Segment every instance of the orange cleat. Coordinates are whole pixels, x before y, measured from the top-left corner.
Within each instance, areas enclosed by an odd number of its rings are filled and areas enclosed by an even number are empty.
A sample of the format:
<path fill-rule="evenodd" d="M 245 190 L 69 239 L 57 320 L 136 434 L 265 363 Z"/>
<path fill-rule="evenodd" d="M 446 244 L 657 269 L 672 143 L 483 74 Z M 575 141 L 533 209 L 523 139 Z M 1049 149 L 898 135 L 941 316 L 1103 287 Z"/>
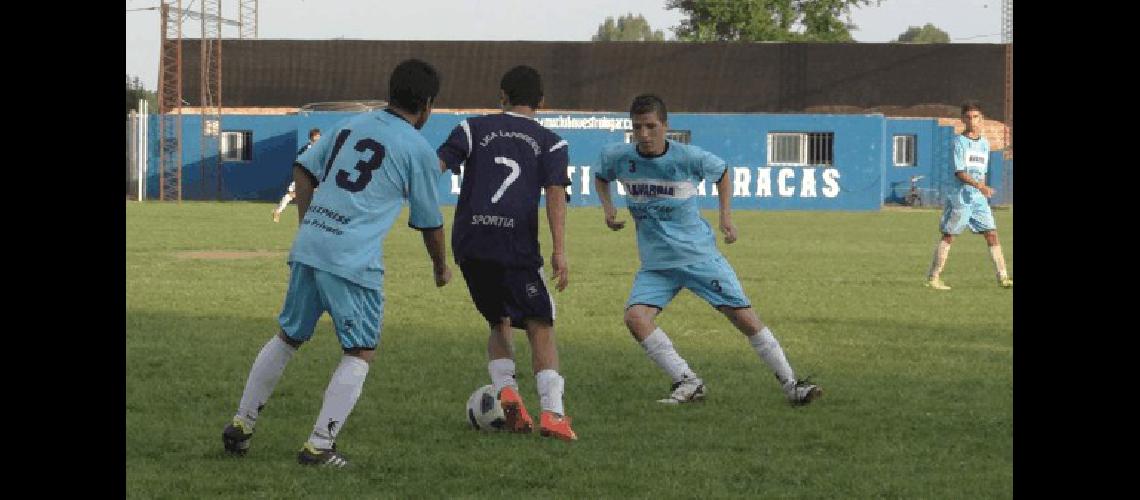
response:
<path fill-rule="evenodd" d="M 550 411 L 543 411 L 540 418 L 540 434 L 545 437 L 552 437 L 566 441 L 578 440 L 576 433 L 571 429 L 571 418 L 567 416 L 558 416 L 554 413 Z"/>
<path fill-rule="evenodd" d="M 515 388 L 507 386 L 500 391 L 499 397 L 506 421 L 505 429 L 511 432 L 524 433 L 530 433 L 533 429 L 533 421 L 526 409 L 519 394 Z"/>

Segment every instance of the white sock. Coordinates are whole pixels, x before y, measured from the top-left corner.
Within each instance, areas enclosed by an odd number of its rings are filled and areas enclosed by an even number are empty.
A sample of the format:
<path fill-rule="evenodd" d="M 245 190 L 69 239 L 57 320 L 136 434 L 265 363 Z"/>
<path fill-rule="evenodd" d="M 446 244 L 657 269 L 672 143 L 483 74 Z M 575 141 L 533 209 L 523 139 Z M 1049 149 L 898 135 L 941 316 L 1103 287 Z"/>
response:
<path fill-rule="evenodd" d="M 1004 259 L 1000 245 L 989 246 L 989 248 L 991 259 L 994 265 L 995 271 L 999 278 L 1004 278 L 1008 277 Z"/>
<path fill-rule="evenodd" d="M 651 334 L 642 341 L 641 345 L 651 359 L 669 375 L 674 382 L 678 382 L 688 377 L 696 378 L 696 374 L 692 372 L 686 362 L 675 350 L 670 340 L 662 329 L 657 328 Z"/>
<path fill-rule="evenodd" d="M 750 343 L 761 359 L 775 374 L 783 387 L 795 382 L 795 374 L 787 360 L 781 346 L 768 327 L 765 326 L 761 331 L 747 338 Z"/>
<path fill-rule="evenodd" d="M 238 411 L 235 417 L 239 419 L 247 426 L 247 430 L 252 431 L 260 411 L 270 397 L 286 366 L 296 349 L 282 340 L 278 335 L 274 335 L 262 348 L 251 367 L 239 405 Z"/>
<path fill-rule="evenodd" d="M 345 354 L 334 372 L 325 393 L 323 404 L 312 433 L 309 438 L 309 442 L 316 447 L 322 449 L 331 448 L 351 411 L 354 407 L 362 391 L 363 384 L 369 369 L 369 364 L 362 359 Z"/>
<path fill-rule="evenodd" d="M 488 370 L 494 387 L 495 395 L 505 387 L 510 386 L 516 388 L 518 387 L 515 375 L 516 371 L 514 360 L 509 358 L 492 359 L 488 364 Z"/>
<path fill-rule="evenodd" d="M 547 369 L 539 372 L 536 376 L 537 385 L 540 398 L 540 404 L 543 411 L 551 411 L 558 415 L 564 415 L 563 399 L 564 383 L 564 378 L 556 371 L 551 369 Z"/>
<path fill-rule="evenodd" d="M 286 195 L 281 199 L 279 204 L 275 211 L 279 213 L 283 211 L 292 199 L 291 196 Z"/>
<path fill-rule="evenodd" d="M 931 265 L 927 275 L 929 279 L 934 279 L 939 277 L 947 260 L 951 244 L 945 241 L 940 239 L 936 246 Z"/>

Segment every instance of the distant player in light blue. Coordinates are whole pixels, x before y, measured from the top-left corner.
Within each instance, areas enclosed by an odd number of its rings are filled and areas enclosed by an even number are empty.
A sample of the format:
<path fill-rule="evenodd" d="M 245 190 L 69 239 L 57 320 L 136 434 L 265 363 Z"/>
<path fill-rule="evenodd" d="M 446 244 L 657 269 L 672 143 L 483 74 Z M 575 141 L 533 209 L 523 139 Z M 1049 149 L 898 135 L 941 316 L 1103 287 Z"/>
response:
<path fill-rule="evenodd" d="M 700 148 L 665 139 L 668 123 L 665 103 L 656 95 L 646 94 L 634 99 L 630 112 L 635 143 L 609 145 L 603 149 L 595 185 L 604 209 L 606 226 L 615 231 L 622 229 L 626 223 L 619 220 L 610 193 L 610 182 L 620 181 L 625 188 L 627 204 L 635 223 L 641 268 L 637 272 L 626 306 L 625 323 L 633 337 L 643 347 L 650 358 L 672 378 L 672 394 L 658 402 L 669 404 L 687 403 L 701 400 L 707 395 L 704 383 L 676 351 L 666 333 L 655 324 L 655 318 L 682 288 L 688 288 L 726 316 L 746 337 L 762 361 L 774 371 L 791 405 L 808 404 L 823 393 L 819 387 L 796 377 L 779 343 L 768 327 L 761 322 L 746 296 L 733 269 L 719 251 L 711 227 L 700 215 L 696 189 L 702 180 L 716 184 L 719 198 L 719 227 L 729 245 L 737 240 L 737 232 L 731 218 L 732 175 L 727 175 L 724 160 Z"/>
<path fill-rule="evenodd" d="M 423 61 L 413 59 L 397 64 L 389 80 L 389 106 L 384 110 L 362 113 L 340 124 L 298 158 L 293 169 L 297 190 L 299 228 L 288 259 L 290 267 L 289 286 L 279 318 L 280 331 L 261 349 L 250 371 L 235 417 L 222 433 L 225 451 L 245 455 L 258 417 L 297 347 L 312 337 L 318 319 L 328 311 L 344 353 L 325 392 L 323 405 L 310 436 L 297 456 L 300 464 L 344 467 L 348 463 L 336 448 L 335 441 L 360 394 L 379 340 L 384 307 L 382 245 L 406 198 L 410 211 L 408 225 L 420 231 L 434 267 L 435 286 L 444 286 L 450 279 L 437 187 L 440 174 L 435 151 L 418 131 L 430 117 L 440 84 L 437 70 Z"/>
<path fill-rule="evenodd" d="M 961 118 L 965 126 L 963 133 L 954 137 L 953 176 L 946 187 L 947 196 L 939 227 L 942 235 L 935 249 L 931 265 L 927 274 L 926 286 L 938 290 L 951 290 L 940 277 L 948 257 L 949 250 L 955 236 L 968 227 L 972 231 L 983 235 L 988 245 L 998 284 L 1004 288 L 1011 288 L 1014 284 L 1007 272 L 992 211 L 987 200 L 993 193 L 993 189 L 985 184 L 990 150 L 989 143 L 980 133 L 983 116 L 979 104 L 973 101 L 962 104 Z"/>

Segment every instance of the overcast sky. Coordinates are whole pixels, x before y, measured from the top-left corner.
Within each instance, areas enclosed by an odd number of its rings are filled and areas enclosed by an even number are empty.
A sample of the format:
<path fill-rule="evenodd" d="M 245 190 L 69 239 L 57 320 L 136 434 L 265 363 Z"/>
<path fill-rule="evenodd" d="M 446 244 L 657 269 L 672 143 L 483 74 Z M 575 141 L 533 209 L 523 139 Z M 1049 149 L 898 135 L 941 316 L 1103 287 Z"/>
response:
<path fill-rule="evenodd" d="M 615 17 L 630 13 L 643 15 L 653 29 L 664 31 L 667 40 L 674 36 L 669 28 L 679 25 L 682 18 L 680 11 L 665 9 L 666 0 L 422 0 L 402 1 L 380 0 L 259 0 L 258 38 L 283 39 L 475 40 L 588 41 L 606 17 Z M 932 23 L 949 34 L 953 43 L 1001 43 L 1001 0 L 883 0 L 880 5 L 852 9 L 852 20 L 859 28 L 851 34 L 859 42 L 890 42 L 910 27 Z M 126 73 L 140 78 L 148 90 L 157 88 L 160 29 L 158 9 L 161 0 L 126 0 Z M 239 0 L 223 0 L 222 17 L 237 20 Z M 183 37 L 200 37 L 200 21 L 186 20 Z M 182 0 L 182 9 L 200 12 L 200 1 Z M 238 37 L 237 27 L 223 26 L 223 37 Z"/>

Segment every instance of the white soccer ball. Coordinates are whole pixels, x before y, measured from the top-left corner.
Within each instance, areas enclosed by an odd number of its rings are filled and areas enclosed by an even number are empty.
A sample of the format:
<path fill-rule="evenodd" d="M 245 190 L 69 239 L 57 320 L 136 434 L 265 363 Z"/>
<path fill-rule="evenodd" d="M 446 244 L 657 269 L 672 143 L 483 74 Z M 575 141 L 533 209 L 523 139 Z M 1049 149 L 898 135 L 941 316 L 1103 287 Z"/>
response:
<path fill-rule="evenodd" d="M 505 427 L 505 415 L 499 398 L 492 385 L 486 385 L 475 390 L 471 395 L 467 403 L 466 411 L 468 422 L 474 429 L 486 431 L 496 431 Z"/>

